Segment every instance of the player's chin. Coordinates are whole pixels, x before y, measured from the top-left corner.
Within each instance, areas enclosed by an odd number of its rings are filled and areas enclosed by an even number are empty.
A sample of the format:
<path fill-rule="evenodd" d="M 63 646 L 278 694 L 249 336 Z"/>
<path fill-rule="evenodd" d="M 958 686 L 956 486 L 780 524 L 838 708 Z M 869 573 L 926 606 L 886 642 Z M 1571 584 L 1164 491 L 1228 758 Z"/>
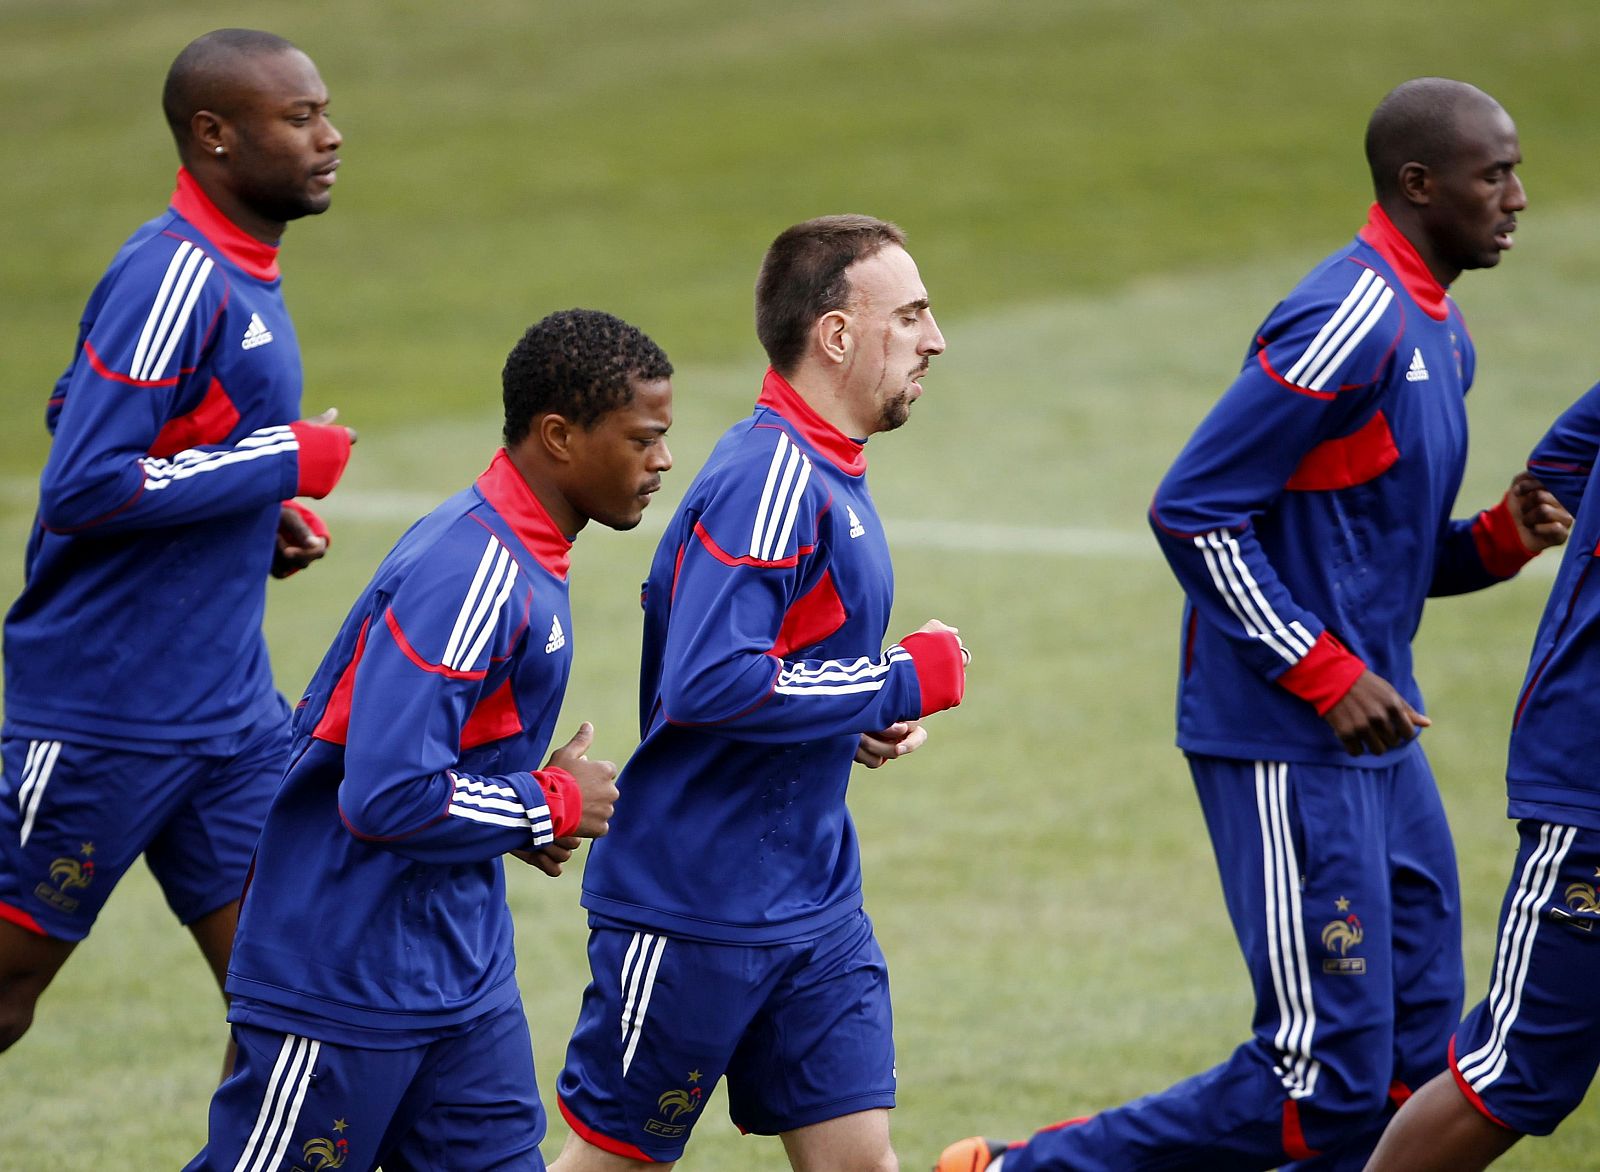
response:
<path fill-rule="evenodd" d="M 617 531 L 629 531 L 639 526 L 642 521 L 643 511 L 642 505 L 630 511 L 613 513 L 595 518 L 603 525 Z"/>

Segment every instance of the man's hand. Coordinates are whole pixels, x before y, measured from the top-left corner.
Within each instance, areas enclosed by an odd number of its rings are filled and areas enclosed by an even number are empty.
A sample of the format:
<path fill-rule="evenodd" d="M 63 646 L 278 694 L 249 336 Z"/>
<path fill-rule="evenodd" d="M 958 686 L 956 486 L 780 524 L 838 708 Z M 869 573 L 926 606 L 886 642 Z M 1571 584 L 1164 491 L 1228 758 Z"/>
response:
<path fill-rule="evenodd" d="M 291 503 L 286 503 L 281 507 L 276 536 L 276 545 L 271 571 L 273 578 L 286 578 L 325 556 L 329 542 L 324 532 L 320 534 L 315 530 L 304 509 Z"/>
<path fill-rule="evenodd" d="M 900 721 L 883 730 L 862 734 L 853 760 L 871 769 L 877 769 L 887 762 L 904 756 L 919 748 L 926 742 L 928 735 L 926 728 L 918 721 Z"/>
<path fill-rule="evenodd" d="M 309 424 L 323 426 L 334 424 L 339 414 L 337 408 L 329 408 L 316 416 L 302 421 Z M 357 432 L 352 428 L 346 426 L 342 429 L 348 434 L 350 443 L 352 447 L 358 440 Z"/>
<path fill-rule="evenodd" d="M 947 632 L 955 636 L 960 647 L 963 665 L 971 664 L 971 653 L 961 640 L 958 628 L 954 627 L 936 619 L 930 619 L 916 630 L 915 634 Z"/>
<path fill-rule="evenodd" d="M 1506 501 L 1523 545 L 1532 553 L 1564 544 L 1569 536 L 1573 520 L 1571 515 L 1531 472 L 1523 471 L 1514 477 L 1506 497 Z"/>
<path fill-rule="evenodd" d="M 582 814 L 574 835 L 581 838 L 597 838 L 606 835 L 618 792 L 615 781 L 618 771 L 616 764 L 606 760 L 590 761 L 585 754 L 593 740 L 594 730 L 592 723 L 584 721 L 572 740 L 552 754 L 547 765 L 563 769 L 574 777 L 578 784 L 582 798 Z"/>
<path fill-rule="evenodd" d="M 1432 725 L 1429 718 L 1413 709 L 1388 681 L 1368 670 L 1360 676 L 1347 694 L 1324 715 L 1350 756 L 1360 756 L 1364 751 L 1376 755 L 1409 742 L 1420 728 Z"/>
<path fill-rule="evenodd" d="M 508 853 L 552 877 L 557 877 L 562 874 L 563 864 L 569 860 L 580 845 L 581 840 L 575 836 L 560 837 L 541 848 L 530 850 L 514 850 Z"/>

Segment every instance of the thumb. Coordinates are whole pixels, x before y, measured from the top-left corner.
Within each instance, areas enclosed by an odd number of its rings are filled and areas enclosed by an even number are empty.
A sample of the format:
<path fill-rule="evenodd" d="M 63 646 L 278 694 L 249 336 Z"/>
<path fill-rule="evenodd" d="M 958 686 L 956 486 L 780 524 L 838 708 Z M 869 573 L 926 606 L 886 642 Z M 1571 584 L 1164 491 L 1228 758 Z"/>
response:
<path fill-rule="evenodd" d="M 1419 727 L 1431 727 L 1432 722 L 1430 718 L 1423 714 L 1418 712 L 1407 703 L 1407 712 L 1410 719 L 1413 724 Z"/>
<path fill-rule="evenodd" d="M 329 408 L 318 415 L 307 421 L 318 425 L 324 425 L 331 424 L 338 416 L 338 408 Z"/>
<path fill-rule="evenodd" d="M 594 732 L 594 727 L 590 721 L 583 721 L 566 747 L 576 755 L 581 757 L 585 753 L 592 743 Z"/>

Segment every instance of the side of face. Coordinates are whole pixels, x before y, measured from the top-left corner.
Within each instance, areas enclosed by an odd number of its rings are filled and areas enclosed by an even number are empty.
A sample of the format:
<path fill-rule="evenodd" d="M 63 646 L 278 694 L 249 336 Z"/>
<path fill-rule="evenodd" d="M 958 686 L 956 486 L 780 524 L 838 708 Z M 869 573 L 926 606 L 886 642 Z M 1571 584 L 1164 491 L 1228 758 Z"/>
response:
<path fill-rule="evenodd" d="M 230 182 L 240 201 L 265 220 L 281 223 L 323 212 L 329 208 L 342 138 L 328 117 L 329 94 L 310 58 L 296 49 L 247 58 L 242 64 L 238 93 L 231 115 L 223 119 L 219 134 L 228 157 Z"/>
<path fill-rule="evenodd" d="M 1526 193 L 1514 168 L 1522 161 L 1516 128 L 1506 112 L 1496 105 L 1478 104 L 1459 111 L 1457 147 L 1449 161 L 1431 169 L 1428 175 L 1429 200 L 1423 219 L 1439 262 L 1458 271 L 1496 266 L 1511 245 L 1517 214 L 1527 206 Z"/>
<path fill-rule="evenodd" d="M 590 429 L 574 428 L 569 434 L 570 458 L 564 495 L 580 514 L 616 530 L 630 530 L 639 524 L 652 495 L 660 488 L 662 474 L 672 467 L 672 457 L 665 438 L 672 422 L 672 388 L 670 379 L 646 380 L 631 378 L 632 397 L 628 403 L 603 415 Z"/>
<path fill-rule="evenodd" d="M 845 273 L 851 289 L 849 306 L 843 312 L 847 345 L 843 361 L 846 394 L 864 435 L 896 429 L 908 420 L 911 405 L 922 393 L 921 381 L 933 356 L 943 352 L 946 344 L 935 320 L 916 263 L 902 247 L 889 245 L 850 266 Z"/>

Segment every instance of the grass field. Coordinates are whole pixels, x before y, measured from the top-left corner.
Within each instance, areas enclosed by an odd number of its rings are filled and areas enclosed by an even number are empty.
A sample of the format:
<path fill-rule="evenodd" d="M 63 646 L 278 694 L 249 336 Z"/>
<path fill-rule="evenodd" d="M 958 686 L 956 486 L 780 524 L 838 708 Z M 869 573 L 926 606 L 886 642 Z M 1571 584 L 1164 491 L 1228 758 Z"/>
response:
<path fill-rule="evenodd" d="M 325 509 L 338 535 L 329 561 L 271 591 L 270 633 L 281 688 L 297 695 L 354 593 L 404 524 L 480 470 L 496 444 L 498 366 L 527 322 L 572 303 L 610 309 L 647 328 L 677 361 L 676 469 L 640 533 L 586 532 L 574 553 L 576 669 L 563 726 L 595 720 L 601 749 L 621 761 L 635 739 L 636 599 L 656 529 L 722 427 L 746 409 L 760 378 L 748 293 L 762 248 L 788 222 L 827 211 L 866 210 L 904 223 L 950 344 L 907 428 L 872 445 L 873 486 L 897 556 L 897 633 L 933 615 L 958 624 L 975 652 L 967 704 L 936 721 L 925 752 L 856 782 L 869 900 L 895 979 L 901 1104 L 893 1119 L 903 1167 L 922 1168 L 946 1141 L 979 1130 L 1004 1136 L 1153 1090 L 1219 1059 L 1242 1037 L 1251 1011 L 1204 830 L 1170 726 L 1179 591 L 1143 529 L 1153 483 L 1238 363 L 1251 329 L 1303 270 L 1356 229 L 1368 198 L 1358 144 L 1368 109 L 1397 80 L 1435 71 L 1478 81 L 1508 105 L 1522 131 L 1531 208 L 1501 270 L 1467 275 L 1456 291 L 1480 349 L 1473 452 L 1460 513 L 1490 504 L 1551 417 L 1594 379 L 1593 276 L 1600 267 L 1591 75 L 1600 22 L 1584 0 L 1556 0 L 1517 12 L 1474 0 L 1324 5 L 1144 0 L 822 0 L 804 7 L 706 0 L 453 5 L 10 0 L 0 6 L 0 208 L 0 574 L 14 593 L 43 441 L 39 418 L 86 294 L 126 232 L 161 206 L 175 168 L 155 102 L 165 65 L 191 36 L 228 23 L 271 27 L 308 48 L 323 69 L 347 143 L 333 212 L 291 228 L 282 260 L 307 366 L 307 413 L 335 403 L 362 433 L 350 474 Z M 140 869 L 44 1000 L 37 1026 L 0 1064 L 0 1169 L 176 1168 L 199 1147 L 223 1034 L 221 1004 L 193 949 Z M 1501 775 L 1509 710 L 1552 568 L 1538 564 L 1508 587 L 1435 605 L 1420 634 L 1419 665 L 1435 724 L 1426 741 L 1455 825 L 1466 900 L 1470 998 L 1483 995 L 1496 913 L 1515 845 Z M 517 873 L 512 882 L 521 971 L 547 1103 L 585 976 L 577 882 Z M 697 1172 L 783 1168 L 777 1141 L 738 1137 L 717 1095 L 682 1165 Z M 1501 1166 L 1530 1172 L 1594 1167 L 1600 1126 L 1590 1105 L 1550 1140 L 1524 1142 Z"/>

